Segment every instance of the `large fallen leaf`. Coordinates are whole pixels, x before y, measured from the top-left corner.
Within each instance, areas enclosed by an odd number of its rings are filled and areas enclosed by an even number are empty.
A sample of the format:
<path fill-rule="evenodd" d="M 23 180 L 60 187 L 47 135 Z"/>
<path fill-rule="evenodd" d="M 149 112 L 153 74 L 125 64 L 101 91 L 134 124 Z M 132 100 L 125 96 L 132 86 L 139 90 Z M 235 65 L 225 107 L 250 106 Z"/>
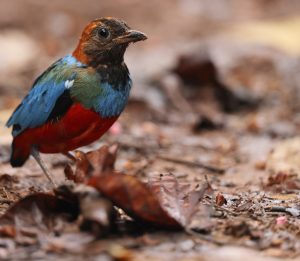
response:
<path fill-rule="evenodd" d="M 74 172 L 70 165 L 65 169 L 66 177 L 78 183 L 84 183 L 96 189 L 116 206 L 122 209 L 131 217 L 141 222 L 148 223 L 152 225 L 170 229 L 177 229 L 188 228 L 191 223 L 193 217 L 201 211 L 201 219 L 205 219 L 210 216 L 210 211 L 205 207 L 200 207 L 199 204 L 206 192 L 213 190 L 208 182 L 202 186 L 191 188 L 190 184 L 179 184 L 177 179 L 173 175 L 153 177 L 146 185 L 137 178 L 133 176 L 119 173 L 114 170 L 114 165 L 116 158 L 117 146 L 104 146 L 99 149 L 88 153 L 76 152 L 76 164 Z"/>
<path fill-rule="evenodd" d="M 168 228 L 177 229 L 182 228 L 181 224 L 173 218 L 164 210 L 155 194 L 142 182 L 135 177 L 114 171 L 114 163 L 116 159 L 117 147 L 115 146 L 104 146 L 97 150 L 89 152 L 85 154 L 81 152 L 76 152 L 76 164 L 75 171 L 69 166 L 65 169 L 66 177 L 78 183 L 84 182 L 88 185 L 95 188 L 108 199 L 114 203 L 118 207 L 124 210 L 130 216 L 142 222 L 149 223 L 153 225 Z"/>
<path fill-rule="evenodd" d="M 96 176 L 90 179 L 88 183 L 89 185 L 94 187 L 99 190 L 102 194 L 113 202 L 117 206 L 124 210 L 126 213 L 140 221 L 148 223 L 157 226 L 174 229 L 179 229 L 183 227 L 163 209 L 155 195 L 146 185 L 133 176 L 117 173 L 110 173 L 108 172 L 100 176 Z"/>

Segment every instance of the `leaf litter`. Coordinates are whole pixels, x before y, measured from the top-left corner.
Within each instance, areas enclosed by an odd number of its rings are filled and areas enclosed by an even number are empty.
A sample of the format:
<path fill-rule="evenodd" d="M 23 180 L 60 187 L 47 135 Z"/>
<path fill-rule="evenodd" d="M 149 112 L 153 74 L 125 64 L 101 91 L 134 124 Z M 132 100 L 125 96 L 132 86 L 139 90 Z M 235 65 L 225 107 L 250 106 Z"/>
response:
<path fill-rule="evenodd" d="M 66 165 L 65 170 L 66 177 L 72 182 L 61 186 L 51 192 L 35 192 L 15 202 L 0 219 L 0 232 L 3 237 L 12 238 L 17 245 L 24 246 L 42 244 L 49 250 L 60 251 L 56 239 L 60 237 L 67 239 L 69 234 L 76 233 L 80 234 L 88 231 L 97 238 L 118 233 L 115 226 L 122 217 L 114 206 L 124 211 L 131 219 L 138 223 L 137 226 L 142 226 L 145 231 L 157 228 L 164 229 L 178 230 L 187 229 L 192 219 L 199 210 L 198 206 L 206 194 L 213 189 L 207 181 L 203 186 L 198 184 L 194 189 L 188 184 L 180 184 L 174 175 L 162 175 L 152 178 L 147 184 L 141 181 L 136 177 L 118 172 L 114 168 L 118 147 L 114 145 L 110 147 L 104 146 L 97 150 L 86 153 L 78 151 L 75 155 L 76 159 L 75 166 Z M 72 249 L 66 249 L 72 252 L 78 247 L 74 242 Z M 77 244 L 82 244 L 81 239 Z M 90 239 L 85 243 L 91 243 Z"/>
<path fill-rule="evenodd" d="M 273 161 L 265 155 L 262 159 L 257 151 L 260 139 L 256 136 L 260 134 L 272 136 L 264 144 L 274 137 L 268 130 L 269 122 L 258 121 L 259 114 L 253 114 L 250 120 L 237 121 L 232 107 L 229 114 L 224 114 L 223 110 L 227 111 L 223 105 L 213 110 L 223 115 L 222 128 L 209 128 L 196 120 L 200 117 L 193 117 L 196 121 L 188 122 L 188 127 L 179 128 L 175 131 L 167 125 L 177 124 L 176 117 L 169 119 L 159 127 L 150 123 L 141 125 L 136 121 L 126 126 L 126 119 L 117 138 L 112 134 L 108 139 L 113 143 L 117 139 L 121 146 L 103 146 L 86 153 L 79 151 L 75 152 L 76 162 L 65 165 L 65 175 L 68 181 L 52 192 L 39 192 L 34 189 L 20 195 L 3 194 L 6 204 L 14 202 L 0 219 L 0 235 L 8 241 L 2 244 L 9 253 L 18 247 L 33 246 L 39 245 L 48 252 L 59 253 L 66 251 L 72 253 L 81 253 L 96 246 L 96 253 L 105 251 L 95 241 L 132 234 L 145 235 L 154 231 L 174 230 L 185 231 L 193 244 L 198 241 L 216 245 L 234 244 L 269 251 L 276 247 L 282 250 L 280 254 L 284 256 L 293 256 L 298 254 L 297 238 L 299 229 L 298 176 L 292 172 L 278 172 L 267 177 L 265 171 L 272 168 Z M 190 113 L 195 116 L 199 115 L 208 122 L 210 113 L 197 106 L 182 88 L 189 88 L 194 95 L 204 90 L 198 80 L 192 83 L 199 86 L 193 87 L 185 85 L 179 86 L 177 91 L 182 92 L 182 98 L 190 102 Z M 19 183 L 24 181 L 3 173 L 0 180 L 6 190 L 18 190 Z M 251 177 L 246 185 L 244 179 L 238 180 L 232 174 L 250 170 L 253 176 L 258 174 L 256 182 Z M 256 146 L 240 146 L 239 134 L 245 132 L 243 138 Z M 180 115 L 179 107 L 174 107 L 173 115 Z M 178 94 L 170 99 L 174 102 L 178 99 Z M 118 255 L 112 250 L 109 255 Z M 268 146 L 262 147 L 264 151 L 268 150 Z M 215 89 L 207 89 L 214 93 Z M 205 174 L 210 181 L 204 179 Z M 199 127 L 202 131 L 199 137 Z M 240 110 L 239 104 L 235 109 Z M 218 100 L 218 96 L 211 96 Z M 265 114 L 266 110 L 259 113 Z"/>

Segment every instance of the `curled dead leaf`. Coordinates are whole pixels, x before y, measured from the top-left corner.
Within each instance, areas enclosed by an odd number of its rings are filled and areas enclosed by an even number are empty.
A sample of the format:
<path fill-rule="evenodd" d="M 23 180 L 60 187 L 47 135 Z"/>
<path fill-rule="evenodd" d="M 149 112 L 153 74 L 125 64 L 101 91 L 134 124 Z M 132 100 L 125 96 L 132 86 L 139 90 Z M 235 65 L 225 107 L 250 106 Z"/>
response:
<path fill-rule="evenodd" d="M 107 173 L 101 176 L 96 176 L 90 179 L 88 183 L 91 186 L 99 190 L 102 194 L 113 202 L 117 206 L 124 210 L 126 213 L 140 221 L 152 224 L 153 225 L 173 229 L 180 229 L 183 227 L 163 209 L 156 197 L 146 185 L 133 176 L 117 173 Z"/>
<path fill-rule="evenodd" d="M 116 158 L 117 146 L 108 147 L 103 145 L 100 149 L 86 153 L 78 152 L 75 173 L 68 166 L 66 169 L 66 175 L 76 182 L 83 182 L 89 186 L 97 189 L 104 197 L 123 210 L 130 216 L 137 220 L 157 226 L 166 228 L 177 229 L 181 229 L 188 226 L 191 222 L 192 217 L 199 211 L 198 204 L 201 200 L 207 191 L 212 190 L 210 185 L 207 181 L 204 186 L 191 189 L 189 184 L 179 184 L 177 179 L 173 175 L 166 176 L 155 181 L 153 180 L 149 182 L 148 186 L 135 177 L 117 172 L 113 169 Z M 206 215 L 210 215 L 208 210 Z"/>
<path fill-rule="evenodd" d="M 76 166 L 74 172 L 69 165 L 65 168 L 66 177 L 78 183 L 85 183 L 90 186 L 95 188 L 103 195 L 114 204 L 125 211 L 129 215 L 138 220 L 144 222 L 154 225 L 167 228 L 178 229 L 183 227 L 165 211 L 154 193 L 143 183 L 136 178 L 136 177 L 118 173 L 114 169 L 114 165 L 118 147 L 114 145 L 110 147 L 104 145 L 99 149 L 85 154 L 81 152 L 76 152 Z"/>
<path fill-rule="evenodd" d="M 222 205 L 227 204 L 227 201 L 223 194 L 219 193 L 218 193 L 216 197 L 216 205 L 219 206 L 224 206 Z"/>
<path fill-rule="evenodd" d="M 101 175 L 102 172 L 111 171 L 114 169 L 114 166 L 118 149 L 117 145 L 108 146 L 104 145 L 97 150 L 91 151 L 87 153 L 84 153 L 80 151 L 76 151 L 75 156 L 76 160 L 75 165 L 75 170 L 73 171 L 72 167 L 68 164 L 65 168 L 64 172 L 67 179 L 72 180 L 76 183 L 85 183 L 89 178 L 97 173 L 97 175 Z"/>

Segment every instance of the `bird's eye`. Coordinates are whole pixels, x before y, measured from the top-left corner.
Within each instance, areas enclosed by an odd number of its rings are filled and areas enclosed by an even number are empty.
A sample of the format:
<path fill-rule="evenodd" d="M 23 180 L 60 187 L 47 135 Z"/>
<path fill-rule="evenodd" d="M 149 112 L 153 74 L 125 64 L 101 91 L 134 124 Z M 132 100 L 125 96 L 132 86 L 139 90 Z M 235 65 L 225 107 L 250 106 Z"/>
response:
<path fill-rule="evenodd" d="M 98 35 L 104 38 L 108 38 L 109 34 L 109 31 L 105 28 L 100 28 L 98 31 Z"/>

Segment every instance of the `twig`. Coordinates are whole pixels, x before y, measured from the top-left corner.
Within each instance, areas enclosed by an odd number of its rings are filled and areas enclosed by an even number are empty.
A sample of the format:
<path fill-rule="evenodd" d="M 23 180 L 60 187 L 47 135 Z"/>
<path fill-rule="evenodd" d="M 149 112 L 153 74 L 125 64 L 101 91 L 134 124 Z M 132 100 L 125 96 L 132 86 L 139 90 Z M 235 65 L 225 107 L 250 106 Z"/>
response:
<path fill-rule="evenodd" d="M 264 210 L 267 212 L 286 212 L 286 207 L 280 206 L 271 206 L 273 207 L 268 207 Z"/>
<path fill-rule="evenodd" d="M 208 165 L 202 163 L 189 161 L 173 157 L 169 157 L 158 155 L 160 156 L 157 156 L 159 159 L 175 163 L 184 165 L 195 168 L 202 168 L 207 170 L 211 172 L 213 172 L 219 174 L 225 174 L 223 173 L 227 170 L 220 168 Z"/>

